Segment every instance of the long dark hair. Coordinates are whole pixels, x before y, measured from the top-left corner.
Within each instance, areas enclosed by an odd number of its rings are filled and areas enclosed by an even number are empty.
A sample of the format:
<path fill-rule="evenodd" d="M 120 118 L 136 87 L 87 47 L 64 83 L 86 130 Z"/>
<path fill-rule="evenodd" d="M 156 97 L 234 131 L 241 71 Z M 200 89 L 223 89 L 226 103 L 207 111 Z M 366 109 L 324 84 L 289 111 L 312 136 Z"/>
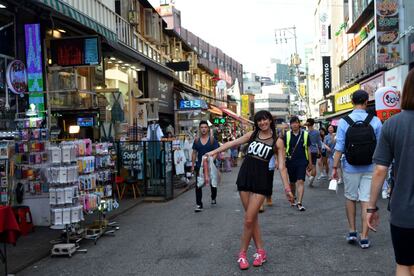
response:
<path fill-rule="evenodd" d="M 270 121 L 270 128 L 272 132 L 272 137 L 275 143 L 277 139 L 276 127 L 275 126 L 275 122 L 272 115 L 269 111 L 263 110 L 261 110 L 256 113 L 254 117 L 254 131 L 250 138 L 249 143 L 249 144 L 254 141 L 258 134 L 260 130 L 258 123 L 259 121 L 265 119 L 269 119 Z"/>

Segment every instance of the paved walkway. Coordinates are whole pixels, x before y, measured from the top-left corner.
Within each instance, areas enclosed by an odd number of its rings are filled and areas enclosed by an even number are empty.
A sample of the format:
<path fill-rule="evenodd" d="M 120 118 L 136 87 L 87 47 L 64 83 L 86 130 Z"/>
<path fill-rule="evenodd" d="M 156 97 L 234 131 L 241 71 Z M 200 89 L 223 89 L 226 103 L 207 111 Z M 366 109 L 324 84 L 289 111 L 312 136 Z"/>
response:
<path fill-rule="evenodd" d="M 306 187 L 304 204 L 307 208 L 307 212 L 300 212 L 289 206 L 282 193 L 282 185 L 278 179 L 275 184 L 277 191 L 273 197 L 275 204 L 260 215 L 262 230 L 269 260 L 263 267 L 240 271 L 236 262 L 243 217 L 242 209 L 234 183 L 236 179 L 238 168 L 231 173 L 223 174 L 223 182 L 220 187 L 217 206 L 210 206 L 208 198 L 210 193 L 204 188 L 204 200 L 205 210 L 201 213 L 193 213 L 195 196 L 193 190 L 172 201 L 164 203 L 144 203 L 117 218 L 121 225 L 121 230 L 117 232 L 115 237 L 104 237 L 95 245 L 91 242 L 86 242 L 82 245 L 90 250 L 87 254 L 80 253 L 70 258 L 47 258 L 22 271 L 19 275 L 191 275 L 352 275 L 392 275 L 394 270 L 393 255 L 387 220 L 386 201 L 380 203 L 382 223 L 377 234 L 371 234 L 372 248 L 364 250 L 344 242 L 347 229 L 342 191 L 337 194 L 327 190 L 327 182 L 312 189 Z M 249 252 L 250 257 L 254 252 L 253 246 Z"/>

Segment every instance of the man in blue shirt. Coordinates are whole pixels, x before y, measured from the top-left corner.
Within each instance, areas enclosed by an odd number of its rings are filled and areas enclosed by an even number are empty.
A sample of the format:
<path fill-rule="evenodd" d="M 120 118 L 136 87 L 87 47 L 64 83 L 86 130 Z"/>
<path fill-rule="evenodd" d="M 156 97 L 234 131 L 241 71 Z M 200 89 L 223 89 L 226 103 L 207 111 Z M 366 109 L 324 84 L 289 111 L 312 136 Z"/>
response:
<path fill-rule="evenodd" d="M 362 165 L 358 166 L 349 164 L 345 157 L 342 162 L 344 187 L 344 191 L 346 199 L 346 211 L 349 227 L 349 232 L 347 238 L 348 243 L 355 243 L 358 239 L 358 235 L 356 229 L 356 202 L 360 200 L 361 204 L 362 231 L 359 242 L 361 248 L 368 248 L 370 245 L 368 237 L 368 226 L 366 220 L 366 211 L 370 198 L 370 193 L 373 165 Z M 337 169 L 343 153 L 345 153 L 346 134 L 350 124 L 342 118 L 339 122 L 337 131 L 334 160 L 332 174 L 332 179 L 338 179 Z M 366 110 L 369 97 L 367 91 L 359 90 L 352 94 L 352 102 L 355 108 L 349 116 L 354 122 L 363 121 L 367 118 L 368 114 Z M 381 121 L 375 116 L 369 123 L 375 132 L 376 140 L 379 141 L 380 134 L 382 126 Z"/>
<path fill-rule="evenodd" d="M 193 144 L 192 163 L 192 171 L 195 171 L 196 175 L 196 181 L 197 181 L 203 155 L 218 148 L 219 146 L 218 142 L 210 132 L 210 128 L 206 120 L 199 123 L 199 132 L 200 136 L 196 138 Z M 200 212 L 203 210 L 202 195 L 202 187 L 198 187 L 196 182 L 195 192 L 196 190 L 196 205 L 195 212 Z M 216 204 L 217 187 L 211 186 L 211 204 Z"/>

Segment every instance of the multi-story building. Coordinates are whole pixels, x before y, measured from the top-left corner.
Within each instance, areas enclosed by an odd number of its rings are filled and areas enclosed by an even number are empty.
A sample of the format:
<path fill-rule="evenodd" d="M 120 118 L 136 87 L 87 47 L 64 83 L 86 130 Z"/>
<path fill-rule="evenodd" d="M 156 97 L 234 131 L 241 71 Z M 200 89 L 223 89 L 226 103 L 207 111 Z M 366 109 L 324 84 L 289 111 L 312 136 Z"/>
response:
<path fill-rule="evenodd" d="M 320 116 L 329 108 L 325 101 L 332 102 L 334 114 L 323 117 L 334 121 L 352 109 L 351 94 L 358 89 L 365 89 L 370 95 L 369 101 L 370 110 L 374 112 L 374 93 L 381 86 L 393 86 L 401 91 L 403 82 L 413 60 L 411 45 L 414 40 L 412 33 L 414 20 L 410 15 L 414 10 L 414 2 L 407 0 L 367 0 L 359 1 L 337 0 L 331 1 L 329 5 L 323 0 L 319 0 L 317 4 L 315 15 L 315 32 L 316 36 L 314 59 L 318 68 L 309 73 L 315 77 L 312 81 L 324 90 Z M 325 91 L 326 86 L 331 88 Z M 331 70 L 324 70 L 330 67 Z"/>

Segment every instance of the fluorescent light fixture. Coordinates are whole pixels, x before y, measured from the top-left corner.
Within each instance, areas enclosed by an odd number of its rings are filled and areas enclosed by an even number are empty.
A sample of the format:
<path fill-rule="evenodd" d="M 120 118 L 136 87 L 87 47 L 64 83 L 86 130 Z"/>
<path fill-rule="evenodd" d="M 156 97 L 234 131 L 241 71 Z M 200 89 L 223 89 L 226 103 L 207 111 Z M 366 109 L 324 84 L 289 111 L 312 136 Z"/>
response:
<path fill-rule="evenodd" d="M 55 29 L 61 33 L 65 33 L 67 32 L 63 29 Z"/>
<path fill-rule="evenodd" d="M 110 60 L 116 60 L 116 58 L 114 57 L 110 57 Z"/>
<path fill-rule="evenodd" d="M 69 126 L 69 133 L 72 134 L 78 134 L 80 131 L 80 126 L 78 125 L 73 125 Z"/>
<path fill-rule="evenodd" d="M 8 7 L 7 6 L 3 4 L 0 3 L 0 9 L 4 9 Z"/>

